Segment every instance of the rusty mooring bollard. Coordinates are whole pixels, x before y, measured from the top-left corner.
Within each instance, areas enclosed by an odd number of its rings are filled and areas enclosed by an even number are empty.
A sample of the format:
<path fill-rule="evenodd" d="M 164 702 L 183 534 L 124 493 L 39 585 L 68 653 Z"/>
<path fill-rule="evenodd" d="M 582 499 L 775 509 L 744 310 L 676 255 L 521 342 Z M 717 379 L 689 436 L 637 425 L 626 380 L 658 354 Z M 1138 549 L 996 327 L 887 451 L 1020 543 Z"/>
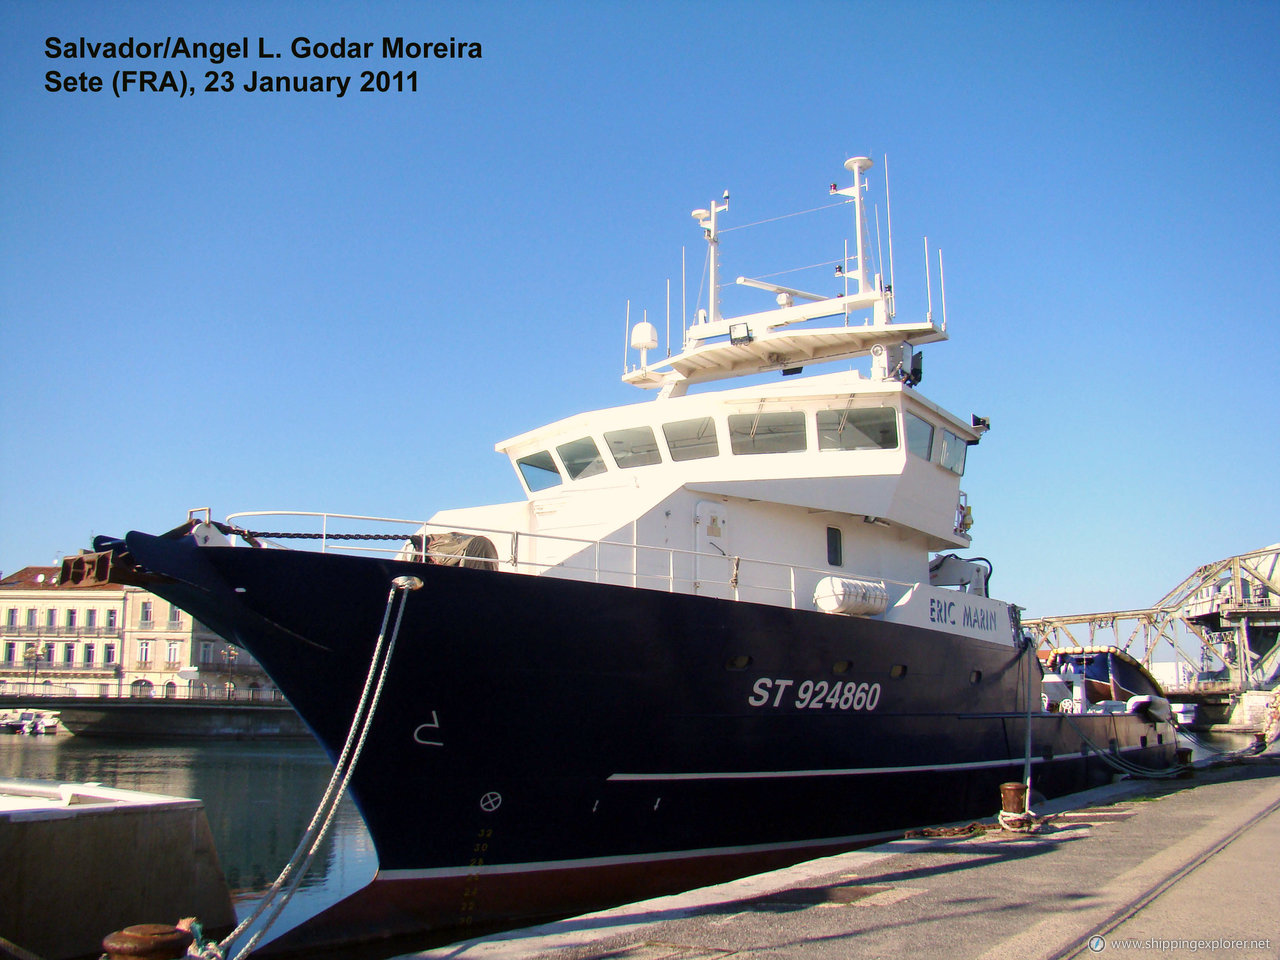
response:
<path fill-rule="evenodd" d="M 187 948 L 194 940 L 192 933 L 167 924 L 138 924 L 110 934 L 101 941 L 108 960 L 178 960 L 186 955 Z"/>
<path fill-rule="evenodd" d="M 1023 783 L 1010 782 L 1001 784 L 1000 787 L 1002 807 L 1004 813 L 1021 815 L 1026 812 L 1027 804 L 1027 786 Z"/>

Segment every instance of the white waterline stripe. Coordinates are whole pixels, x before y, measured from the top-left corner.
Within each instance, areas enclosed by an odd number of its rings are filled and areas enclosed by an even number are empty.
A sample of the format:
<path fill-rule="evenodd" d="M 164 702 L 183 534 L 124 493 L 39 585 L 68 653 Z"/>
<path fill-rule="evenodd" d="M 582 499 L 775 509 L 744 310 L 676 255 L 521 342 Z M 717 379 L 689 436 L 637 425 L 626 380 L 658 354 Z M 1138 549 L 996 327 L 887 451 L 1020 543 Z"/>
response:
<path fill-rule="evenodd" d="M 928 772 L 943 772 L 1023 766 L 1025 757 L 951 764 L 929 764 L 889 767 L 775 771 L 664 773 L 614 773 L 607 780 L 624 782 L 707 780 L 776 779 L 875 775 Z M 1080 759 L 1085 754 L 1059 754 L 1051 759 L 1034 755 L 1030 760 L 1033 764 Z M 1132 746 L 1119 752 L 1149 749 L 1141 746 Z"/>

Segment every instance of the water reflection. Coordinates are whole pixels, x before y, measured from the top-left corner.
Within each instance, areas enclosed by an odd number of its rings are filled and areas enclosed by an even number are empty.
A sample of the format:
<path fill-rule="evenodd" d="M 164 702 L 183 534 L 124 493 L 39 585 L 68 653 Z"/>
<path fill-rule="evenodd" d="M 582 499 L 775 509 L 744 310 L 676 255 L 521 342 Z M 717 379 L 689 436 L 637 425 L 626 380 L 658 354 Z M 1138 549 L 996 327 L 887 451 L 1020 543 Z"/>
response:
<path fill-rule="evenodd" d="M 35 737 L 0 734 L 0 777 L 103 783 L 107 786 L 202 799 L 224 873 L 236 900 L 253 899 L 271 883 L 292 854 L 307 827 L 333 770 L 327 758 L 314 742 L 214 741 L 148 746 L 135 743 L 60 735 Z M 373 874 L 375 862 L 369 837 L 352 803 L 344 799 L 329 836 L 314 861 L 292 913 L 314 912 L 363 885 Z"/>

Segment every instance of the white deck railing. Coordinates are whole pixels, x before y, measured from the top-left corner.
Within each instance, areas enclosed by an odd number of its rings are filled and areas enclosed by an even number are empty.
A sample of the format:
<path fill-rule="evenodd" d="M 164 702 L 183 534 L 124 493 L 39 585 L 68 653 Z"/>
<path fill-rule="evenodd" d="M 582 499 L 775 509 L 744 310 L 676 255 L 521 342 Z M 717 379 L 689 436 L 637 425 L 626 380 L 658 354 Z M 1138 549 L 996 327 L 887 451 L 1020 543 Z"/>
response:
<path fill-rule="evenodd" d="M 411 535 L 453 533 L 489 538 L 498 553 L 498 569 L 528 575 L 546 576 L 758 602 L 797 609 L 812 609 L 813 590 L 821 578 L 834 575 L 856 577 L 856 573 L 753 558 L 706 553 L 613 540 L 595 540 L 557 535 L 404 519 L 302 511 L 255 511 L 230 514 L 225 522 L 239 529 L 271 532 L 260 521 L 274 519 L 312 527 L 289 532 L 311 537 L 284 542 L 268 537 L 255 538 L 274 548 L 295 548 L 294 543 L 317 543 L 319 551 L 381 555 L 389 558 L 418 559 L 423 554 L 410 543 Z M 396 546 L 370 545 L 352 537 L 369 535 L 371 524 L 402 528 L 404 533 L 388 534 Z M 886 585 L 890 606 L 903 596 L 914 584 L 867 576 Z M 425 556 L 455 561 L 457 557 L 429 553 Z"/>

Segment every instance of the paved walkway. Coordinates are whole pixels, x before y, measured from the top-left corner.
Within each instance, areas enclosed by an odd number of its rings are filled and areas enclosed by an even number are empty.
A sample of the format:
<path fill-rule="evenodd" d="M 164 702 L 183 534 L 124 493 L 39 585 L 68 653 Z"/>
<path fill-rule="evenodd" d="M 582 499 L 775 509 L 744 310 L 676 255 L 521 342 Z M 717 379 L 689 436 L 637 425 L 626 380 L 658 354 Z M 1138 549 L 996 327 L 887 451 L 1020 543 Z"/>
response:
<path fill-rule="evenodd" d="M 1061 811 L 1041 834 L 1021 835 L 994 832 L 965 839 L 900 841 L 688 893 L 411 955 L 416 960 L 687 960 L 790 958 L 809 960 L 916 957 L 944 960 L 1045 960 L 1105 956 L 1280 958 L 1280 755 L 1272 753 L 1222 770 L 1198 772 L 1195 779 L 1158 783 L 1124 783 L 1070 799 L 1080 809 Z"/>

